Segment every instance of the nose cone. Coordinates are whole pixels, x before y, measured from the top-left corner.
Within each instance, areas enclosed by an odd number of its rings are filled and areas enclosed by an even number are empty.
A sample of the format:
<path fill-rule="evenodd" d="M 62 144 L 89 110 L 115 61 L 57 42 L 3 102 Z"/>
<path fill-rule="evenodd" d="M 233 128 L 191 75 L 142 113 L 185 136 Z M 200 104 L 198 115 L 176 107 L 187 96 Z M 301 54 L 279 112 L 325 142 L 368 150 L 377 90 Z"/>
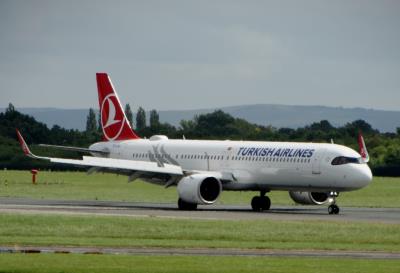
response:
<path fill-rule="evenodd" d="M 362 164 L 355 174 L 354 181 L 357 184 L 358 188 L 361 188 L 366 186 L 371 183 L 372 179 L 373 178 L 372 173 L 368 165 L 366 164 Z"/>

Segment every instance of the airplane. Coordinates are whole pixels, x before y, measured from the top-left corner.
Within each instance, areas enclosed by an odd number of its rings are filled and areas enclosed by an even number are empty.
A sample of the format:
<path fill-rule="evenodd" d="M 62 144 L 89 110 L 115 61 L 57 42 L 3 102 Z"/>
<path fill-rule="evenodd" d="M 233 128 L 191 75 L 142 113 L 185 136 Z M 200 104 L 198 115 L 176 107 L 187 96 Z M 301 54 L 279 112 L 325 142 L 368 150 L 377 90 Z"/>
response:
<path fill-rule="evenodd" d="M 205 140 L 170 139 L 164 135 L 154 135 L 148 139 L 142 138 L 131 128 L 110 78 L 107 73 L 96 73 L 103 140 L 86 148 L 40 144 L 46 147 L 75 151 L 90 154 L 79 159 L 58 158 L 38 156 L 32 153 L 17 128 L 17 135 L 22 149 L 27 156 L 60 164 L 66 164 L 88 168 L 88 174 L 96 172 L 109 172 L 127 175 L 129 182 L 139 179 L 166 187 L 176 186 L 178 194 L 178 209 L 183 210 L 196 210 L 198 205 L 209 205 L 215 203 L 223 191 L 256 191 L 260 193 L 251 199 L 251 206 L 254 211 L 265 211 L 270 209 L 271 201 L 266 194 L 271 191 L 288 191 L 291 198 L 298 204 L 319 205 L 328 204 L 328 214 L 339 214 L 339 208 L 335 201 L 339 193 L 363 188 L 372 181 L 372 174 L 368 165 L 369 157 L 361 132 L 358 138 L 360 153 L 348 147 L 331 143 L 316 143 L 255 141 Z"/>

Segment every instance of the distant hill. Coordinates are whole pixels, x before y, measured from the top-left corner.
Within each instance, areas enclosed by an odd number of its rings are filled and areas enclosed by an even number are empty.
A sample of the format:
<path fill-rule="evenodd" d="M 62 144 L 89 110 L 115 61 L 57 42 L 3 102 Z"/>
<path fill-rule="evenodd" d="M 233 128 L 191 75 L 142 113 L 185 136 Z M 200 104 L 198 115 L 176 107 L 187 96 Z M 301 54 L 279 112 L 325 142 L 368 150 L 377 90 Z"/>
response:
<path fill-rule="evenodd" d="M 250 122 L 262 125 L 271 125 L 278 128 L 284 127 L 295 128 L 301 127 L 325 119 L 329 121 L 335 126 L 341 126 L 349 122 L 359 119 L 363 119 L 369 123 L 375 128 L 382 132 L 395 132 L 397 127 L 400 127 L 400 111 L 389 111 L 359 108 L 325 107 L 327 106 L 297 106 L 266 104 L 260 104 L 256 105 L 248 105 L 206 109 L 188 110 L 179 110 L 159 111 L 161 121 L 177 126 L 182 119 L 191 119 L 196 115 L 211 112 L 219 108 L 235 117 L 242 118 Z M 45 123 L 50 127 L 56 124 L 68 129 L 73 129 L 84 130 L 88 113 L 88 109 L 68 109 L 46 108 L 18 108 L 17 110 L 27 114 L 31 115 L 36 119 Z M 0 108 L 0 111 L 4 111 L 4 108 Z"/>

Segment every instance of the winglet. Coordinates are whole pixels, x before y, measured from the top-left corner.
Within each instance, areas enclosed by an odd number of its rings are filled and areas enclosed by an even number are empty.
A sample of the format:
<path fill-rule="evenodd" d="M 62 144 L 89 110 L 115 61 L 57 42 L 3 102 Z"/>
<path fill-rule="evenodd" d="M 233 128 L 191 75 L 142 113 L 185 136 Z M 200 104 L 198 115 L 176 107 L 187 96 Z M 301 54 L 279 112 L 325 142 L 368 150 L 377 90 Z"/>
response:
<path fill-rule="evenodd" d="M 24 139 L 18 129 L 16 129 L 17 136 L 21 147 L 25 155 L 30 156 L 32 157 L 33 155 L 30 150 Z"/>
<path fill-rule="evenodd" d="M 44 159 L 48 160 L 50 158 L 44 157 L 42 157 L 34 155 L 30 150 L 24 139 L 18 129 L 16 129 L 17 136 L 20 143 L 22 149 L 25 155 L 32 158 L 39 159 Z"/>
<path fill-rule="evenodd" d="M 364 163 L 370 162 L 369 161 L 369 156 L 365 143 L 364 139 L 361 133 L 362 132 L 359 132 L 358 141 L 360 152 L 360 154 Z"/>

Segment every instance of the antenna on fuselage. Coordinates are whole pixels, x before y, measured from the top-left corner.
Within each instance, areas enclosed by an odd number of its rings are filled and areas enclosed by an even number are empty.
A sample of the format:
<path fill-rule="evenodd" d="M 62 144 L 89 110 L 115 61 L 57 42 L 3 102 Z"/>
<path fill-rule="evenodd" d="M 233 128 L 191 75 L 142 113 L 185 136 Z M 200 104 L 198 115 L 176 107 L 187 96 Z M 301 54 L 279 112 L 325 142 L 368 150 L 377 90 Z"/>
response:
<path fill-rule="evenodd" d="M 331 144 L 334 144 L 334 141 L 332 137 L 331 140 Z"/>

